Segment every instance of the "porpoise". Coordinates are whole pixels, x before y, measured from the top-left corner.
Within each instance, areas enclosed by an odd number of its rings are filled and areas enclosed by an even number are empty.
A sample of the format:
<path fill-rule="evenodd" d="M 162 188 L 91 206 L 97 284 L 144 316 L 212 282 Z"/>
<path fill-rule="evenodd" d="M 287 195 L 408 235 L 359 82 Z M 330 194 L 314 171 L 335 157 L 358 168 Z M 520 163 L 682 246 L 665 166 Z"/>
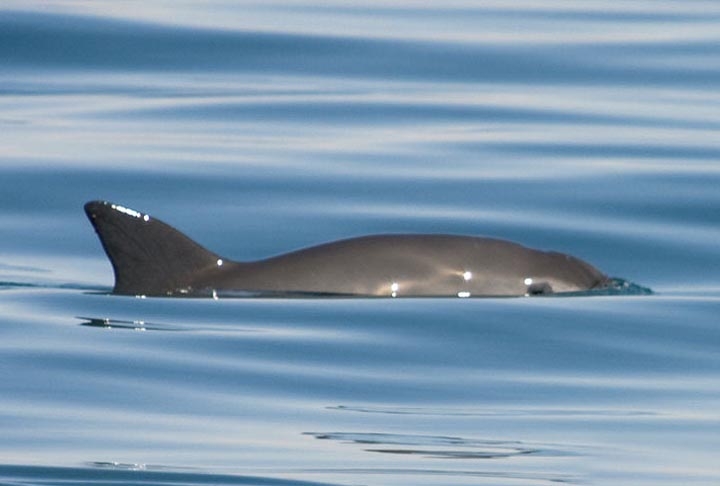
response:
<path fill-rule="evenodd" d="M 215 295 L 219 292 L 258 295 L 300 295 L 378 297 L 462 297 L 543 295 L 579 292 L 606 288 L 616 282 L 588 263 L 566 254 L 529 248 L 513 242 L 495 238 L 439 234 L 386 234 L 357 237 L 318 245 L 256 261 L 244 262 L 234 261 L 209 251 L 174 228 L 147 214 L 105 201 L 90 201 L 85 206 L 85 211 L 96 231 L 115 273 L 114 294 L 161 296 Z"/>

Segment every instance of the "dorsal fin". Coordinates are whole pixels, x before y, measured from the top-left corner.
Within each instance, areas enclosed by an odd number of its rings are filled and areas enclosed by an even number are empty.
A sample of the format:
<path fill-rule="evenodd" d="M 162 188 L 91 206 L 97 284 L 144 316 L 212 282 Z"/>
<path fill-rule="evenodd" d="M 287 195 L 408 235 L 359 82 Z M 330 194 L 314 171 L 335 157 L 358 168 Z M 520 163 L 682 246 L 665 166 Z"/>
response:
<path fill-rule="evenodd" d="M 136 295 L 166 295 L 193 290 L 191 286 L 194 278 L 198 273 L 216 268 L 222 261 L 219 256 L 207 250 L 177 230 L 157 219 L 122 206 L 103 201 L 92 201 L 85 204 L 84 208 L 100 239 L 104 249 L 112 264 L 115 275 L 114 293 Z"/>

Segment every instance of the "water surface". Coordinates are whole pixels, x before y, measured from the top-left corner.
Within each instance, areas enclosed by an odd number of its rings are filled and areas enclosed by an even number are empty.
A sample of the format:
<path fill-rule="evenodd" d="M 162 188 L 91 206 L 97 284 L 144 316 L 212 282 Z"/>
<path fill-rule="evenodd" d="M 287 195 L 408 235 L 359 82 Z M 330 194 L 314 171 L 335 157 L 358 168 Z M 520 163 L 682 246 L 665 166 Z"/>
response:
<path fill-rule="evenodd" d="M 492 484 L 718 485 L 716 458 L 720 445 L 720 330 L 717 319 L 720 297 L 720 188 L 718 6 L 713 2 L 476 2 L 422 3 L 273 1 L 255 5 L 218 0 L 204 4 L 10 1 L 0 9 L 0 480 L 9 484 L 449 485 Z M 112 270 L 81 208 L 91 199 L 109 199 L 165 220 L 218 253 L 237 260 L 252 260 L 335 239 L 384 232 L 446 233 L 495 236 L 577 255 L 609 273 L 653 288 L 655 295 L 496 299 L 145 299 L 111 296 Z"/>

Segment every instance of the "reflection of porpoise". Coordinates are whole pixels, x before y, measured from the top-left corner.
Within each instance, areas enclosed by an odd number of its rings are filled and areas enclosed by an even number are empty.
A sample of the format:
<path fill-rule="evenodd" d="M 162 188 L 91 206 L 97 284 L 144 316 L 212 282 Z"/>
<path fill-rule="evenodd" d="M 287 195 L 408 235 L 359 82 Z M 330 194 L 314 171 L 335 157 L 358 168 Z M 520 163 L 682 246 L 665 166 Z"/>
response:
<path fill-rule="evenodd" d="M 137 295 L 207 295 L 220 291 L 289 295 L 302 294 L 403 297 L 408 296 L 517 296 L 581 291 L 606 287 L 612 280 L 587 263 L 568 255 L 531 249 L 512 242 L 488 238 L 446 235 L 374 235 L 336 241 L 253 262 L 234 262 L 210 252 L 167 224 L 131 209 L 106 202 L 95 201 L 85 204 L 85 211 L 98 234 L 115 272 L 114 293 Z"/>

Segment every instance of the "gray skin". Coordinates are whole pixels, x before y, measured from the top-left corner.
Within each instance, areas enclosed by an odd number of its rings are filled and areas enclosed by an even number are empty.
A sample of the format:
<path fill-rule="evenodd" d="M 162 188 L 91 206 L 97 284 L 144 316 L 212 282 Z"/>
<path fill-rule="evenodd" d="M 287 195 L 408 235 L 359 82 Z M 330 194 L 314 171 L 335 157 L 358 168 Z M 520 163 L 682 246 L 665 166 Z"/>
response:
<path fill-rule="evenodd" d="M 606 287 L 610 279 L 588 263 L 569 255 L 532 249 L 512 242 L 490 238 L 449 235 L 374 235 L 331 242 L 252 262 L 235 262 L 210 252 L 170 226 L 145 214 L 108 202 L 94 201 L 85 204 L 85 211 L 96 230 L 115 272 L 114 293 L 132 295 L 210 295 L 216 292 L 246 292 L 264 295 L 334 295 L 376 297 L 460 297 L 537 295 L 583 291 Z"/>

